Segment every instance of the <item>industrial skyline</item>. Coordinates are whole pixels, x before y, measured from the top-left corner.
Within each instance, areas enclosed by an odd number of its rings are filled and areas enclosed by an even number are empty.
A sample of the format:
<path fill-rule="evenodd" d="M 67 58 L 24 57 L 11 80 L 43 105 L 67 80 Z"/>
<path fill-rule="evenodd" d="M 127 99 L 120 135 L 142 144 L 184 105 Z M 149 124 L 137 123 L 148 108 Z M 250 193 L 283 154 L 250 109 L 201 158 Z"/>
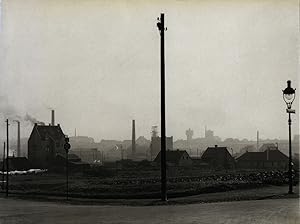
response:
<path fill-rule="evenodd" d="M 300 146 L 299 123 L 299 74 L 300 8 L 299 0 L 253 0 L 249 1 L 197 0 L 158 1 L 118 0 L 113 1 L 83 0 L 0 0 L 0 121 L 0 142 L 4 143 L 0 155 L 0 199 L 6 206 L 0 220 L 33 222 L 39 220 L 46 223 L 79 221 L 83 223 L 119 221 L 129 223 L 134 219 L 149 223 L 157 222 L 194 223 L 199 220 L 209 223 L 225 222 L 248 223 L 268 221 L 274 223 L 297 222 L 300 218 L 297 208 L 292 202 L 299 199 Z M 220 207 L 211 212 L 218 221 L 210 222 L 211 218 L 193 212 L 199 203 L 216 206 L 224 202 L 237 204 L 224 209 Z M 267 208 L 265 201 L 285 199 L 277 213 Z M 248 201 L 247 209 L 241 208 L 243 212 L 251 213 L 250 217 L 240 216 L 235 208 L 242 204 L 237 201 Z M 158 206 L 167 210 L 156 212 L 157 221 L 143 207 L 152 210 Z M 114 206 L 115 216 L 103 216 L 106 207 Z M 15 205 L 24 200 L 32 211 L 28 213 L 25 209 Z M 90 207 L 90 213 L 80 212 L 82 207 Z M 41 219 L 33 214 L 51 214 Z M 58 206 L 60 213 L 50 209 Z"/>
<path fill-rule="evenodd" d="M 136 119 L 136 134 L 150 137 L 151 126 L 160 124 L 159 105 L 159 35 L 155 26 L 157 12 L 164 11 L 168 16 L 166 38 L 166 103 L 167 135 L 179 139 L 185 139 L 185 130 L 191 128 L 196 136 L 203 136 L 205 124 L 223 139 L 232 137 L 241 139 L 245 138 L 255 140 L 258 129 L 262 138 L 272 138 L 287 139 L 285 106 L 282 100 L 282 90 L 287 79 L 291 79 L 293 84 L 297 85 L 298 63 L 298 1 L 277 2 L 273 1 L 254 1 L 246 4 L 233 1 L 219 5 L 219 1 L 204 1 L 200 3 L 195 1 L 157 4 L 149 3 L 125 3 L 118 0 L 114 3 L 91 1 L 81 5 L 67 0 L 63 4 L 51 1 L 20 1 L 2 1 L 0 44 L 0 103 L 1 119 L 29 116 L 49 124 L 49 108 L 53 107 L 57 111 L 56 121 L 61 124 L 66 134 L 73 135 L 75 127 L 79 135 L 92 136 L 97 142 L 101 139 L 131 139 L 131 120 Z M 28 137 L 32 128 L 31 122 L 21 122 L 21 134 Z M 299 116 L 293 116 L 293 134 L 299 134 Z M 0 122 L 0 135 L 5 136 L 5 122 Z M 299 109 L 299 101 L 295 101 L 294 108 Z M 18 128 L 14 125 L 9 128 Z"/>

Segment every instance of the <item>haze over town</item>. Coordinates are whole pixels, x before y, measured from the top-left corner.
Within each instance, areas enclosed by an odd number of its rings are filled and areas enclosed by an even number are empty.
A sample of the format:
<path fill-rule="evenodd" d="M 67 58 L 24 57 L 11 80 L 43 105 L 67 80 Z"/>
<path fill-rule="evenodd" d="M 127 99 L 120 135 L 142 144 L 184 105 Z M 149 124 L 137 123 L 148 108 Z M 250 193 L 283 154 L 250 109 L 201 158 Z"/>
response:
<path fill-rule="evenodd" d="M 156 25 L 157 12 L 164 11 L 166 15 L 166 67 L 167 135 L 179 139 L 185 138 L 185 129 L 193 128 L 195 137 L 203 137 L 205 124 L 222 138 L 246 138 L 254 140 L 259 129 L 261 138 L 271 138 L 288 139 L 286 106 L 282 98 L 282 91 L 286 86 L 286 79 L 292 80 L 293 87 L 298 87 L 298 52 L 299 30 L 297 1 L 280 2 L 262 1 L 253 1 L 247 4 L 231 1 L 221 4 L 217 1 L 167 1 L 162 4 L 117 1 L 113 3 L 106 1 L 25 1 L 2 1 L 0 44 L 0 117 L 3 122 L 7 117 L 14 118 L 21 116 L 23 121 L 26 114 L 46 123 L 50 123 L 50 108 L 56 109 L 56 122 L 60 124 L 66 134 L 73 135 L 76 127 L 77 134 L 92 137 L 97 141 L 104 139 L 131 139 L 131 120 L 136 119 L 136 135 L 150 138 L 151 125 L 160 125 L 159 35 Z M 22 123 L 22 136 L 28 138 L 33 124 L 27 120 Z M 299 116 L 292 116 L 293 124 L 293 134 L 299 134 Z M 0 136 L 5 136 L 5 123 L 1 122 Z M 299 105 L 297 99 L 293 106 L 298 111 Z M 14 139 L 15 130 L 11 134 Z"/>
<path fill-rule="evenodd" d="M 253 0 L 249 1 L 227 0 L 153 0 L 148 2 L 135 0 L 0 0 L 0 122 L 0 205 L 0 223 L 82 223 L 100 222 L 105 223 L 174 223 L 300 223 L 299 204 L 300 141 L 299 128 L 299 77 L 299 0 Z"/>

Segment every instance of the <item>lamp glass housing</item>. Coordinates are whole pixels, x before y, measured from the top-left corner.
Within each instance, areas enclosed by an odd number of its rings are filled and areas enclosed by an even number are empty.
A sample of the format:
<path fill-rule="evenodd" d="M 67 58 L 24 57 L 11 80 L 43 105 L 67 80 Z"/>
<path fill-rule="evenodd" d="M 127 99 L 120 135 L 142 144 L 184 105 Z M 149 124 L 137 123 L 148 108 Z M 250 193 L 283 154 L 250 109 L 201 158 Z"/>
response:
<path fill-rule="evenodd" d="M 295 88 L 294 90 L 291 86 L 291 82 L 289 79 L 287 82 L 287 88 L 283 90 L 283 98 L 285 102 L 287 105 L 288 109 L 290 109 L 295 98 Z"/>

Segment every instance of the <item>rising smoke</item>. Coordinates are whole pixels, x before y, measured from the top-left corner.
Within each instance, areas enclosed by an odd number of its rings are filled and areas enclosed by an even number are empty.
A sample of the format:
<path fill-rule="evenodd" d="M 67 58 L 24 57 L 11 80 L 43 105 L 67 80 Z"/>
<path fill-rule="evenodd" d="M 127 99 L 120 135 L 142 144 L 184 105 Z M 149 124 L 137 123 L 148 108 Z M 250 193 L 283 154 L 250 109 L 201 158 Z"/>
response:
<path fill-rule="evenodd" d="M 28 121 L 32 123 L 30 124 L 35 124 L 35 123 L 43 125 L 45 125 L 45 123 L 37 120 L 37 119 L 28 114 L 27 113 L 24 117 L 24 121 Z"/>
<path fill-rule="evenodd" d="M 13 120 L 26 121 L 23 123 L 29 122 L 30 124 L 34 124 L 36 123 L 44 125 L 44 122 L 39 121 L 35 118 L 27 113 L 26 114 L 25 116 L 21 116 L 18 110 L 12 105 L 8 102 L 8 98 L 5 96 L 0 96 L 0 119 L 1 117 L 4 121 L 6 119 Z"/>

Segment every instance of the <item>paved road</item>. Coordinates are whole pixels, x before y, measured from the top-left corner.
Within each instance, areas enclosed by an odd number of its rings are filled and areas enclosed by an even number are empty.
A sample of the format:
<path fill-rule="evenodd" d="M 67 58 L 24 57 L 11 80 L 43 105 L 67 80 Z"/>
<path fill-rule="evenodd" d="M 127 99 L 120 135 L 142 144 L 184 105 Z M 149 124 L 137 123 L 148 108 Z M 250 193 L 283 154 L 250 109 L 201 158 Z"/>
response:
<path fill-rule="evenodd" d="M 299 205 L 299 199 L 275 199 L 252 201 L 226 202 L 218 203 L 199 204 L 164 206 L 149 206 L 141 207 L 119 206 L 100 206 L 72 205 L 44 202 L 39 202 L 11 199 L 0 198 L 0 224 L 23 223 L 21 224 L 34 223 L 73 223 L 111 223 L 133 224 L 138 223 L 146 224 L 167 223 L 192 223 L 199 224 L 214 223 L 234 224 L 238 223 L 247 224 L 251 223 L 272 224 L 283 224 L 287 223 L 292 224 L 296 224 L 300 223 Z"/>

